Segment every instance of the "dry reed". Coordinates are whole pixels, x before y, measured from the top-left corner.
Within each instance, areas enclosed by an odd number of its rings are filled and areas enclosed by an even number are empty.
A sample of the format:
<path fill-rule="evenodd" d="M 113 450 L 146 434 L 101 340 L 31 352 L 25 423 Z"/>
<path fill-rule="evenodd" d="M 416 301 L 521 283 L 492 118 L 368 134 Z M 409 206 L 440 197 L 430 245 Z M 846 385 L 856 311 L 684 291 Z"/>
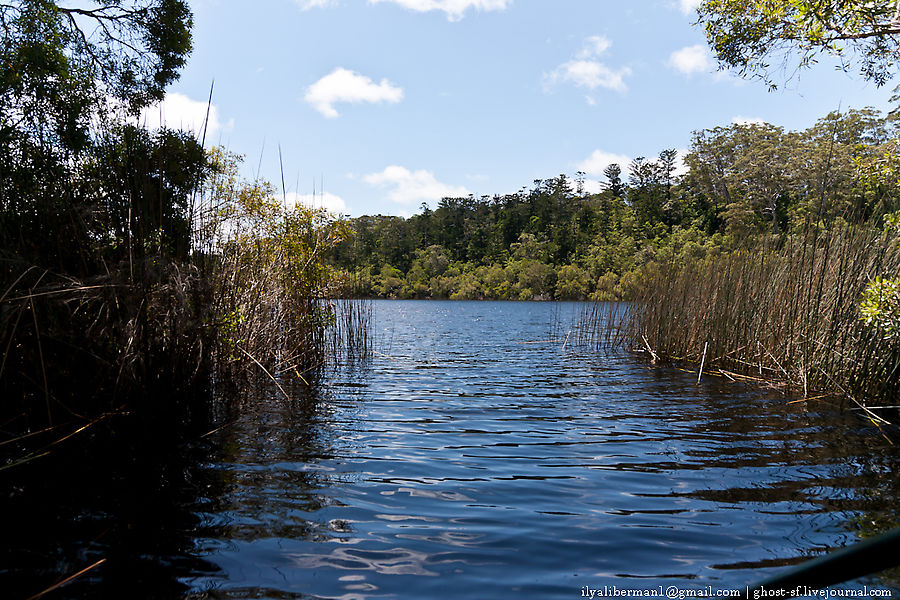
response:
<path fill-rule="evenodd" d="M 900 273 L 900 253 L 892 241 L 870 228 L 846 228 L 827 232 L 814 231 L 780 241 L 761 242 L 751 249 L 739 251 L 685 265 L 669 265 L 648 282 L 643 296 L 623 322 L 632 347 L 641 349 L 645 341 L 651 352 L 664 358 L 699 363 L 707 345 L 706 370 L 721 369 L 780 384 L 808 396 L 814 390 L 833 392 L 862 403 L 873 400 L 896 401 L 900 387 L 900 347 L 860 321 L 859 304 L 864 288 L 875 276 Z"/>
<path fill-rule="evenodd" d="M 310 382 L 319 368 L 334 358 L 343 343 L 354 345 L 352 353 L 364 355 L 368 346 L 367 315 L 358 308 L 339 318 L 328 298 L 337 294 L 337 277 L 324 263 L 328 251 L 344 234 L 341 221 L 313 209 L 285 207 L 265 185 L 236 182 L 224 173 L 227 184 L 199 191 L 191 212 L 191 252 L 182 260 L 161 253 L 138 259 L 129 251 L 125 260 L 103 265 L 105 273 L 80 278 L 34 266 L 22 259 L 0 258 L 0 320 L 0 441 L 8 441 L 0 455 L 0 465 L 22 464 L 22 459 L 36 456 L 44 441 L 24 434 L 58 425 L 60 437 L 124 406 L 130 411 L 147 410 L 177 422 L 206 411 L 216 392 L 209 387 L 245 387 L 259 379 L 272 380 L 283 392 L 290 381 Z"/>
<path fill-rule="evenodd" d="M 210 252 L 211 266 L 209 275 L 214 291 L 210 314 L 218 333 L 214 357 L 216 381 L 238 383 L 261 377 L 270 380 L 286 395 L 282 384 L 290 381 L 308 383 L 321 366 L 333 360 L 338 344 L 331 341 L 342 324 L 336 323 L 335 306 L 329 299 L 336 289 L 336 274 L 325 265 L 325 255 L 342 237 L 341 224 L 321 211 L 299 206 L 291 208 L 282 205 L 266 190 L 247 183 L 250 188 L 218 204 L 220 210 L 210 212 L 213 222 L 202 227 L 207 236 L 215 239 Z M 343 339 L 352 334 L 341 332 Z M 247 201 L 247 193 L 256 198 Z"/>

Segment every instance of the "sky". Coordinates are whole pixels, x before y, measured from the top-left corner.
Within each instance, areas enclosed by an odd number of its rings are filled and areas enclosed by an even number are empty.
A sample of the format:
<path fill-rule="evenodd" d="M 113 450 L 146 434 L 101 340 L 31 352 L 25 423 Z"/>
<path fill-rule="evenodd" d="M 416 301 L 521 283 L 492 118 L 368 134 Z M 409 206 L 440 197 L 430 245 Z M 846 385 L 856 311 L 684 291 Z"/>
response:
<path fill-rule="evenodd" d="M 887 111 L 892 85 L 880 88 L 824 62 L 812 69 L 781 78 L 782 86 L 773 93 L 760 80 L 745 80 L 717 70 L 701 28 L 694 25 L 697 0 L 259 0 L 249 3 L 226 0 L 194 0 L 194 49 L 178 81 L 170 87 L 164 103 L 145 112 L 146 123 L 200 131 L 212 88 L 212 101 L 205 142 L 245 156 L 242 173 L 249 179 L 261 177 L 284 189 L 288 202 L 303 202 L 351 216 L 379 214 L 409 216 L 447 196 L 506 194 L 533 187 L 535 180 L 585 172 L 587 191 L 599 189 L 603 169 L 613 161 L 626 167 L 635 156 L 655 157 L 662 149 L 688 150 L 693 131 L 751 121 L 765 121 L 791 129 L 803 129 L 833 110 L 871 106 Z"/>

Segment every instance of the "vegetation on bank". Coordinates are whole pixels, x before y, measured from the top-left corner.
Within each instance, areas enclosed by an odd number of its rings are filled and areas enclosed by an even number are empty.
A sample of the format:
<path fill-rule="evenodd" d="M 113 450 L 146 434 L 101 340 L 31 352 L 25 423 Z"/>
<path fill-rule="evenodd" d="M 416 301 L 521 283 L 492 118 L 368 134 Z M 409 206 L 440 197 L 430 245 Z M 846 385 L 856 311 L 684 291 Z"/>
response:
<path fill-rule="evenodd" d="M 897 118 L 868 109 L 829 114 L 805 131 L 793 132 L 768 124 L 739 124 L 697 132 L 679 173 L 674 151 L 665 151 L 655 160 L 635 159 L 624 176 L 618 164 L 607 167 L 600 192 L 586 193 L 581 173 L 574 182 L 562 175 L 507 196 L 447 198 L 411 217 L 361 217 L 348 222 L 356 234 L 336 246 L 332 258 L 358 296 L 396 298 L 504 299 L 521 300 L 580 299 L 636 301 L 627 327 L 632 347 L 650 350 L 654 356 L 704 362 L 707 368 L 754 374 L 758 378 L 781 381 L 800 391 L 827 390 L 867 398 L 895 398 L 900 377 L 898 275 L 900 271 L 897 222 L 900 215 L 900 152 L 897 146 Z"/>
<path fill-rule="evenodd" d="M 829 114 L 804 132 L 763 124 L 740 124 L 696 132 L 682 170 L 675 150 L 605 168 L 601 190 L 579 173 L 574 182 L 562 174 L 507 195 L 446 199 L 408 219 L 380 216 L 341 221 L 305 207 L 287 207 L 271 185 L 238 177 L 239 158 L 219 150 L 206 151 L 201 140 L 179 131 L 149 131 L 134 125 L 141 110 L 161 99 L 191 50 L 191 12 L 182 0 L 150 0 L 84 9 L 27 0 L 0 5 L 0 267 L 0 422 L 8 440 L 65 423 L 86 423 L 123 406 L 179 415 L 200 408 L 207 388 L 252 377 L 304 380 L 338 344 L 325 330 L 366 346 L 367 340 L 355 328 L 368 318 L 363 310 L 338 323 L 328 297 L 343 294 L 390 298 L 643 300 L 648 320 L 634 330 L 664 353 L 696 359 L 699 344 L 721 344 L 722 358 L 781 372 L 804 387 L 852 370 L 866 355 L 845 368 L 794 353 L 793 348 L 848 348 L 868 335 L 880 365 L 871 377 L 892 377 L 898 326 L 896 249 L 889 241 L 860 243 L 894 231 L 900 202 L 897 120 L 869 109 Z M 773 362 L 764 365 L 706 323 L 683 328 L 678 340 L 662 316 L 688 324 L 687 316 L 667 310 L 676 291 L 682 308 L 708 315 L 728 288 L 740 298 L 798 281 L 795 294 L 777 295 L 789 304 L 775 311 L 775 300 L 758 297 L 757 304 L 802 325 L 757 321 L 748 331 L 802 331 L 803 343 L 774 335 L 766 344 L 791 348 L 791 359 L 765 347 Z M 825 334 L 811 324 L 825 306 L 835 314 Z M 859 267 L 850 284 L 835 257 Z M 758 277 L 737 283 L 721 279 L 722 273 Z"/>
<path fill-rule="evenodd" d="M 237 175 L 239 158 L 218 150 L 206 151 L 201 141 L 181 131 L 149 131 L 135 125 L 140 110 L 160 99 L 190 52 L 191 15 L 184 1 L 151 0 L 77 9 L 50 2 L 21 1 L 0 5 L 0 254 L 0 426 L 7 467 L 37 457 L 47 444 L 121 409 L 158 416 L 170 423 L 207 409 L 210 388 L 254 377 L 306 379 L 327 351 L 324 333 L 335 317 L 325 300 L 336 280 L 324 260 L 330 248 L 347 233 L 342 222 L 305 207 L 287 208 L 268 183 L 242 181 Z"/>
<path fill-rule="evenodd" d="M 895 236 L 872 228 L 843 226 L 829 230 L 808 229 L 803 234 L 757 242 L 752 248 L 684 264 L 669 264 L 647 283 L 644 293 L 624 322 L 629 344 L 656 357 L 692 362 L 707 373 L 735 378 L 739 373 L 761 382 L 776 382 L 806 396 L 828 391 L 861 404 L 890 404 L 900 396 L 900 348 L 893 328 L 899 315 L 895 287 L 892 300 L 879 289 L 887 279 L 873 278 L 874 273 L 900 273 L 900 253 Z"/>
<path fill-rule="evenodd" d="M 756 240 L 793 235 L 806 228 L 858 227 L 880 229 L 886 216 L 900 208 L 900 192 L 896 184 L 896 120 L 869 109 L 829 114 L 806 131 L 794 132 L 769 124 L 739 124 L 697 132 L 680 170 L 675 151 L 663 151 L 656 160 L 637 158 L 623 171 L 619 164 L 607 167 L 601 191 L 588 194 L 582 173 L 573 181 L 563 175 L 534 183 L 532 188 L 493 197 L 444 198 L 433 211 L 426 206 L 413 217 L 367 216 L 349 220 L 355 235 L 337 246 L 331 260 L 346 273 L 356 295 L 395 298 L 506 299 L 580 299 L 615 300 L 639 298 L 646 283 L 665 265 L 692 263 L 747 248 Z"/>
<path fill-rule="evenodd" d="M 900 322 L 900 215 L 897 211 L 898 169 L 897 134 L 892 128 L 856 136 L 843 125 L 832 123 L 830 136 L 818 136 L 824 152 L 814 162 L 781 143 L 761 155 L 740 151 L 758 160 L 747 181 L 719 180 L 725 194 L 756 186 L 774 224 L 767 236 L 747 235 L 746 251 L 687 264 L 669 264 L 649 280 L 628 328 L 633 344 L 642 343 L 653 356 L 676 357 L 699 361 L 701 373 L 707 361 L 789 386 L 808 394 L 812 388 L 842 395 L 861 405 L 865 402 L 896 404 L 900 374 L 900 348 L 897 333 Z M 900 27 L 900 2 L 845 2 L 835 6 L 807 0 L 789 3 L 743 2 L 728 0 L 703 0 L 697 7 L 697 24 L 702 26 L 720 68 L 763 79 L 774 90 L 777 78 L 814 66 L 822 56 L 837 59 L 845 72 L 857 67 L 862 78 L 880 87 L 895 76 Z M 798 179 L 783 178 L 784 169 L 807 169 L 815 186 L 806 189 L 806 207 L 778 231 L 779 201 L 786 197 L 789 217 Z M 884 421 L 869 408 L 862 407 L 873 422 Z M 735 163 L 723 162 L 723 172 Z"/>

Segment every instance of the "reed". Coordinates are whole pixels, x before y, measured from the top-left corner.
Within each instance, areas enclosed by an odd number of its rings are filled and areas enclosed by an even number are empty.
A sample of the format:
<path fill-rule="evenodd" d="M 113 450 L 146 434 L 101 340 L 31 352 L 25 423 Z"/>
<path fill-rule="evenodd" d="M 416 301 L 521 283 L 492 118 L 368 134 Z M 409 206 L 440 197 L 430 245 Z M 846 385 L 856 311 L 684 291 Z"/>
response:
<path fill-rule="evenodd" d="M 582 303 L 580 311 L 576 318 L 572 332 L 574 342 L 592 347 L 597 350 L 610 351 L 621 347 L 625 341 L 622 325 L 629 313 L 631 307 L 630 303 L 597 301 L 597 302 Z"/>
<path fill-rule="evenodd" d="M 333 365 L 344 364 L 363 364 L 371 358 L 374 348 L 373 340 L 371 335 L 373 324 L 373 305 L 371 300 L 339 299 L 330 303 L 331 308 L 334 312 L 334 324 L 327 330 L 328 338 L 329 354 Z"/>
<path fill-rule="evenodd" d="M 348 322 L 338 320 L 332 298 L 340 293 L 341 283 L 336 272 L 326 265 L 326 256 L 348 233 L 345 223 L 322 210 L 299 205 L 287 205 L 266 182 L 237 181 L 237 160 L 220 152 L 212 156 L 219 166 L 218 174 L 212 178 L 201 204 L 197 236 L 210 260 L 208 274 L 214 297 L 210 307 L 210 319 L 217 332 L 213 358 L 216 381 L 237 384 L 261 377 L 271 380 L 278 386 L 287 381 L 309 383 L 323 365 L 335 361 L 343 343 L 358 345 L 365 324 L 353 313 Z"/>
<path fill-rule="evenodd" d="M 343 223 L 320 210 L 286 205 L 266 183 L 239 180 L 236 159 L 214 151 L 209 155 L 213 173 L 197 189 L 182 214 L 184 228 L 189 231 L 188 246 L 181 254 L 169 251 L 150 233 L 130 228 L 113 254 L 106 246 L 71 243 L 70 254 L 88 256 L 84 269 L 65 268 L 33 253 L 27 257 L 20 246 L 9 245 L 0 252 L 0 440 L 9 441 L 0 452 L 0 465 L 18 465 L 40 455 L 39 450 L 111 412 L 139 412 L 161 427 L 203 419 L 221 387 L 247 388 L 263 380 L 284 391 L 290 382 L 310 383 L 322 366 L 333 359 L 341 342 L 353 344 L 355 353 L 364 352 L 368 337 L 365 314 L 357 311 L 339 323 L 329 299 L 339 293 L 339 279 L 324 261 L 331 247 L 347 233 Z M 8 219 L 0 221 L 0 235 L 10 240 L 15 232 Z M 36 437 L 27 434 L 35 431 L 47 431 Z M 129 177 L 150 176 L 138 171 Z"/>
<path fill-rule="evenodd" d="M 700 363 L 706 348 L 705 372 L 721 370 L 740 374 L 789 388 L 806 396 L 815 391 L 833 392 L 858 402 L 896 400 L 900 389 L 900 346 L 860 320 L 859 304 L 866 286 L 876 275 L 900 273 L 900 254 L 893 240 L 869 227 L 846 227 L 827 231 L 810 228 L 801 235 L 757 241 L 749 248 L 683 265 L 669 264 L 647 282 L 642 296 L 622 322 L 631 346 L 667 359 Z"/>

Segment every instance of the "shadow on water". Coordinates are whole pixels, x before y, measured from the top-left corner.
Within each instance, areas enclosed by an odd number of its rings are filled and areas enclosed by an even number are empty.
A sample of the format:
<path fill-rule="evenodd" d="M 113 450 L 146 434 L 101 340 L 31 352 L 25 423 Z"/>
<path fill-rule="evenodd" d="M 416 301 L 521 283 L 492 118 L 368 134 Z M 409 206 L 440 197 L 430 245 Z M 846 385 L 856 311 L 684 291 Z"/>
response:
<path fill-rule="evenodd" d="M 204 539 L 256 539 L 268 536 L 294 536 L 318 540 L 317 526 L 291 517 L 300 508 L 316 511 L 323 507 L 312 494 L 301 500 L 301 491 L 315 488 L 320 477 L 313 471 L 279 471 L 269 478 L 263 465 L 282 456 L 306 465 L 329 453 L 316 382 L 322 368 L 291 384 L 284 380 L 279 388 L 266 382 L 257 389 L 225 390 L 211 403 L 193 398 L 145 403 L 167 408 L 143 409 L 139 414 L 109 414 L 85 428 L 85 432 L 68 437 L 54 430 L 21 442 L 0 443 L 0 465 L 10 466 L 24 456 L 37 456 L 33 461 L 0 470 L 3 493 L 0 497 L 0 597 L 9 598 L 178 598 L 198 592 L 193 580 L 220 572 L 220 567 L 202 557 L 209 552 Z M 366 330 L 371 308 L 368 302 L 339 307 L 328 349 L 346 362 L 344 372 L 364 367 L 370 344 Z M 267 489 L 280 489 L 281 498 L 266 496 Z M 184 414 L 172 414 L 171 408 L 185 407 Z"/>
<path fill-rule="evenodd" d="M 698 386 L 695 374 L 644 363 L 611 346 L 598 353 L 595 338 L 573 334 L 585 308 L 574 304 L 407 302 L 375 302 L 372 360 L 333 372 L 317 389 L 291 388 L 289 401 L 274 389 L 230 404 L 210 423 L 207 436 L 174 441 L 166 431 L 114 429 L 118 435 L 44 462 L 2 499 L 4 542 L 0 586 L 23 598 L 104 557 L 109 561 L 47 598 L 424 598 L 579 597 L 583 585 L 643 589 L 669 585 L 740 589 L 782 568 L 900 524 L 898 450 L 865 422 L 822 401 L 795 402 L 778 394 L 706 376 Z M 898 588 L 896 574 L 850 584 Z"/>
<path fill-rule="evenodd" d="M 307 466 L 328 455 L 327 436 L 323 436 L 318 401 L 310 387 L 287 388 L 293 398 L 287 401 L 278 389 L 266 389 L 254 394 L 242 393 L 238 399 L 220 399 L 216 406 L 218 414 L 174 427 L 171 420 L 150 421 L 127 415 L 113 416 L 88 435 L 64 444 L 27 467 L 3 471 L 4 494 L 0 500 L 0 529 L 4 533 L 0 554 L 0 586 L 2 598 L 29 598 L 89 566 L 97 565 L 42 598 L 178 598 L 197 594 L 197 579 L 222 573 L 220 567 L 202 557 L 214 549 L 216 540 L 248 541 L 270 537 L 325 539 L 327 532 L 295 515 L 300 511 L 318 511 L 332 500 L 304 492 L 316 488 L 322 478 L 313 470 L 268 470 L 263 466 L 286 456 Z"/>
<path fill-rule="evenodd" d="M 170 427 L 157 427 L 128 415 L 110 417 L 87 434 L 60 444 L 45 457 L 2 473 L 3 494 L 0 498 L 0 526 L 4 541 L 0 551 L 0 586 L 4 598 L 27 598 L 96 563 L 104 561 L 64 587 L 47 594 L 46 598 L 151 598 L 180 597 L 188 588 L 178 581 L 177 573 L 213 568 L 192 553 L 192 533 L 200 523 L 191 508 L 199 503 L 212 502 L 221 494 L 222 484 L 197 467 L 206 453 L 203 443 L 186 444 L 182 433 Z"/>

